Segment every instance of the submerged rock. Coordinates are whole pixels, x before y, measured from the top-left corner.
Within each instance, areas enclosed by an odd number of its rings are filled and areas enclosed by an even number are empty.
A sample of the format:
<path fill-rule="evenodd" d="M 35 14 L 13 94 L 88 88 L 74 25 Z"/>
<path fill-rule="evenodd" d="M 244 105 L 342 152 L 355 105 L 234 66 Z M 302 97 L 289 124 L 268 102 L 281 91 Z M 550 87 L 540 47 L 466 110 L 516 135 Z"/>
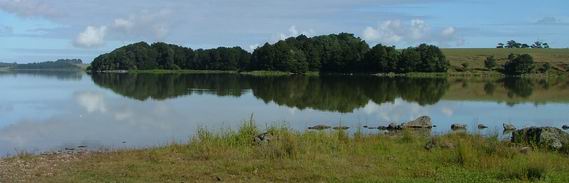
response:
<path fill-rule="evenodd" d="M 478 127 L 478 129 L 482 129 L 489 128 L 487 126 L 483 124 L 479 124 Z"/>
<path fill-rule="evenodd" d="M 318 130 L 322 130 L 329 129 L 332 127 L 325 125 L 314 125 L 316 126 L 308 127 L 308 129 Z"/>
<path fill-rule="evenodd" d="M 468 125 L 464 124 L 456 123 L 451 125 L 451 129 L 454 130 L 466 129 L 466 126 Z"/>
<path fill-rule="evenodd" d="M 569 145 L 569 134 L 565 132 L 558 128 L 550 127 L 529 127 L 531 128 L 526 128 L 515 131 L 512 133 L 511 142 L 516 143 L 522 143 L 541 146 L 546 147 L 557 150 Z"/>
<path fill-rule="evenodd" d="M 504 131 L 511 131 L 516 130 L 516 128 L 513 124 L 509 123 L 504 123 L 503 125 Z"/>
<path fill-rule="evenodd" d="M 433 126 L 431 120 L 432 119 L 428 116 L 422 116 L 415 119 L 415 120 L 404 123 L 401 126 L 404 128 L 432 128 Z"/>

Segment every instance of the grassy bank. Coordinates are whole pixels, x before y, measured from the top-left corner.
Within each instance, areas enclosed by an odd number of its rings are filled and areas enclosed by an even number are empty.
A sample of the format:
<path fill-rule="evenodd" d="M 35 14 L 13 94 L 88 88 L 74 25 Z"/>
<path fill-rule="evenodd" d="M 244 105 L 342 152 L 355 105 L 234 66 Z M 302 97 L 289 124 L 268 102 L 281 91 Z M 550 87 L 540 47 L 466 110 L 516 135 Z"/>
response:
<path fill-rule="evenodd" d="M 2 182 L 26 181 L 43 182 L 213 182 L 217 181 L 232 182 L 470 182 L 515 182 L 524 181 L 569 182 L 569 157 L 563 153 L 534 150 L 527 153 L 520 152 L 520 146 L 501 141 L 494 137 L 483 137 L 478 135 L 458 134 L 451 134 L 432 137 L 409 131 L 385 135 L 356 133 L 351 136 L 342 131 L 315 131 L 299 132 L 282 127 L 267 129 L 271 137 L 269 142 L 254 143 L 253 137 L 261 132 L 251 123 L 246 123 L 237 131 L 225 131 L 221 133 L 213 133 L 202 129 L 186 144 L 174 144 L 163 147 L 138 150 L 123 150 L 112 152 L 34 156 L 26 155 L 0 160 L 0 177 Z M 434 142 L 433 148 L 428 151 L 425 147 L 426 142 Z"/>
<path fill-rule="evenodd" d="M 441 49 L 449 61 L 452 67 L 462 67 L 461 64 L 468 63 L 470 68 L 474 70 L 479 69 L 484 69 L 484 60 L 489 56 L 494 56 L 497 60 L 498 65 L 501 65 L 505 63 L 509 54 L 530 54 L 534 59 L 537 64 L 550 63 L 554 68 L 564 70 L 568 69 L 564 67 L 569 64 L 569 49 L 510 49 L 502 48 L 504 49 L 488 48 L 447 48 L 445 49 Z"/>

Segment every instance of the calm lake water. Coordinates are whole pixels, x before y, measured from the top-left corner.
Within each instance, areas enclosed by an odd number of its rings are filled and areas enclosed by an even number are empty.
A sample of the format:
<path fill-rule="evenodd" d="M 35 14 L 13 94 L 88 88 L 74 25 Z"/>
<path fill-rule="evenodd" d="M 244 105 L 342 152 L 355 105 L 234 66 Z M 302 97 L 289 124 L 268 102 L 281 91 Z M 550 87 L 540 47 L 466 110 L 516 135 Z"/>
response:
<path fill-rule="evenodd" d="M 564 80 L 499 79 L 426 79 L 385 78 L 371 76 L 273 77 L 257 77 L 227 74 L 100 74 L 91 76 L 83 73 L 71 72 L 22 72 L 12 73 L 0 72 L 0 154 L 9 155 L 20 151 L 35 152 L 51 151 L 83 145 L 93 149 L 102 148 L 135 148 L 156 146 L 174 142 L 186 142 L 199 127 L 217 130 L 238 127 L 253 114 L 258 125 L 263 129 L 268 126 L 285 124 L 294 129 L 303 130 L 310 126 L 321 124 L 350 126 L 352 130 L 364 125 L 373 126 L 386 125 L 390 122 L 404 122 L 425 115 L 431 116 L 436 127 L 432 133 L 444 133 L 450 131 L 450 124 L 458 122 L 467 124 L 470 131 L 477 131 L 475 127 L 480 122 L 490 127 L 480 133 L 491 134 L 502 134 L 502 123 L 511 122 L 518 127 L 537 126 L 560 126 L 569 123 L 569 82 Z M 368 133 L 378 133 L 378 131 L 363 129 Z"/>

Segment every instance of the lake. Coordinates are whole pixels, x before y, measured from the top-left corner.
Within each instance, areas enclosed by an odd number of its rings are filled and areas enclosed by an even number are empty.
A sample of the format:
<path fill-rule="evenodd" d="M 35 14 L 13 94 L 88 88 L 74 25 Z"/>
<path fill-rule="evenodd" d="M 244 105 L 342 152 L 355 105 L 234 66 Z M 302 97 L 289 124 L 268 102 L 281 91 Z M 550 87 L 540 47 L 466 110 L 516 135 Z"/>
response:
<path fill-rule="evenodd" d="M 308 127 L 320 124 L 350 126 L 352 131 L 365 125 L 372 126 L 386 125 L 390 122 L 405 122 L 423 115 L 429 115 L 437 127 L 432 129 L 432 133 L 437 134 L 449 132 L 451 123 L 466 123 L 469 131 L 478 132 L 476 125 L 482 123 L 490 127 L 479 132 L 485 134 L 502 134 L 502 123 L 510 122 L 518 127 L 539 126 L 560 126 L 569 123 L 569 81 L 554 79 L 533 79 L 511 78 L 499 79 L 413 78 L 365 76 L 319 76 L 257 77 L 244 75 L 230 74 L 105 74 L 89 75 L 79 72 L 18 71 L 20 72 L 0 72 L 0 155 L 10 155 L 20 152 L 36 153 L 76 147 L 82 145 L 95 149 L 143 148 L 187 141 L 199 127 L 214 130 L 236 129 L 253 114 L 256 123 L 262 129 L 274 125 L 285 125 L 298 130 L 304 130 Z M 368 133 L 379 133 L 379 130 L 361 129 Z"/>

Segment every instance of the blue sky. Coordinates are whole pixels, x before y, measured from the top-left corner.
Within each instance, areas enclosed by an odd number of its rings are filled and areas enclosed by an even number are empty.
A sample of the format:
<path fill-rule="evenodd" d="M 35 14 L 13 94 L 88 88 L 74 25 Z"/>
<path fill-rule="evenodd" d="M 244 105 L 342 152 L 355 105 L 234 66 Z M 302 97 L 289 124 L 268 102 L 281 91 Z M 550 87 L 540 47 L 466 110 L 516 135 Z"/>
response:
<path fill-rule="evenodd" d="M 60 58 L 80 58 L 89 63 L 94 57 L 125 44 L 141 41 L 153 42 L 162 41 L 194 48 L 208 48 L 220 46 L 240 46 L 249 51 L 266 42 L 274 42 L 287 37 L 305 33 L 310 36 L 343 32 L 351 32 L 364 39 L 371 45 L 381 43 L 405 47 L 425 42 L 445 47 L 492 47 L 498 42 L 503 42 L 512 39 L 529 43 L 536 40 L 545 41 L 554 47 L 569 48 L 569 12 L 569 1 L 563 0 L 534 1 L 528 0 L 361 0 L 215 0 L 200 1 L 194 0 L 123 0 L 119 1 L 107 0 L 0 0 L 0 62 L 16 62 L 21 63 L 54 60 Z"/>

